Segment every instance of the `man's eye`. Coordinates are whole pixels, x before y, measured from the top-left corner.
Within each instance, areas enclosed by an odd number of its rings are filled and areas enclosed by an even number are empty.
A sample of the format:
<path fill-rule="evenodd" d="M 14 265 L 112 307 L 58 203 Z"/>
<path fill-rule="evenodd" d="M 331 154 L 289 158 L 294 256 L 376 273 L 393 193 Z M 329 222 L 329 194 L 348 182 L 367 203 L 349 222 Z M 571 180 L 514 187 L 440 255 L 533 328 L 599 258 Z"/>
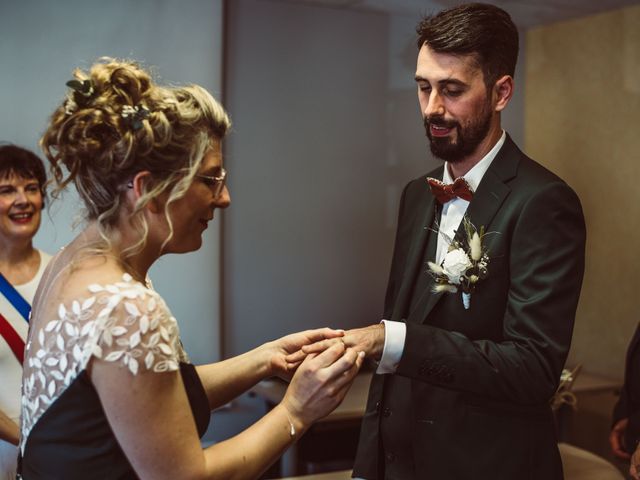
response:
<path fill-rule="evenodd" d="M 40 191 L 40 189 L 38 185 L 28 185 L 25 190 L 30 193 L 36 193 Z"/>
<path fill-rule="evenodd" d="M 0 195 L 5 195 L 12 194 L 14 191 L 15 190 L 11 187 L 0 187 Z"/>
<path fill-rule="evenodd" d="M 447 89 L 445 90 L 444 91 L 445 95 L 452 97 L 456 97 L 460 96 L 463 92 L 462 90 L 453 90 Z"/>

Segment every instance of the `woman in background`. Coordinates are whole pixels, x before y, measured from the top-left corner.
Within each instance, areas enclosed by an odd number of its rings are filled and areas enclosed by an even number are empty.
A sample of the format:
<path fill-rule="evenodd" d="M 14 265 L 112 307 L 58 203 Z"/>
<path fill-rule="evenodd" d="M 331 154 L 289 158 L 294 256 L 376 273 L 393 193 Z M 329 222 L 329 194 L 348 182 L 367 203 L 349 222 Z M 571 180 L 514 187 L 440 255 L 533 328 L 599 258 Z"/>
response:
<path fill-rule="evenodd" d="M 0 146 L 0 380 L 0 480 L 15 479 L 18 452 L 20 401 L 20 391 L 24 345 L 27 336 L 29 313 L 37 286 L 50 256 L 33 247 L 32 239 L 39 229 L 44 197 L 44 189 L 46 178 L 43 163 L 35 154 L 21 147 L 6 144 Z"/>
<path fill-rule="evenodd" d="M 107 59 L 92 66 L 89 72 L 76 71 L 67 100 L 55 110 L 41 143 L 60 189 L 73 181 L 86 208 L 86 227 L 49 265 L 35 299 L 24 369 L 21 428 L 22 475 L 24 479 L 148 478 L 153 479 L 255 479 L 316 420 L 332 411 L 342 400 L 362 362 L 363 356 L 341 343 L 317 355 L 310 355 L 299 364 L 287 365 L 285 357 L 311 341 L 343 334 L 326 328 L 290 335 L 219 363 L 195 367 L 190 364 L 180 341 L 178 324 L 160 295 L 153 290 L 147 278 L 148 269 L 162 254 L 194 252 L 202 245 L 202 236 L 217 209 L 225 209 L 230 202 L 220 144 L 230 124 L 224 109 L 201 86 L 163 87 L 155 84 L 147 73 L 136 64 Z M 288 376 L 297 368 L 282 402 L 241 434 L 203 450 L 198 437 L 206 431 L 211 410 L 230 401 L 260 380 L 273 375 Z"/>

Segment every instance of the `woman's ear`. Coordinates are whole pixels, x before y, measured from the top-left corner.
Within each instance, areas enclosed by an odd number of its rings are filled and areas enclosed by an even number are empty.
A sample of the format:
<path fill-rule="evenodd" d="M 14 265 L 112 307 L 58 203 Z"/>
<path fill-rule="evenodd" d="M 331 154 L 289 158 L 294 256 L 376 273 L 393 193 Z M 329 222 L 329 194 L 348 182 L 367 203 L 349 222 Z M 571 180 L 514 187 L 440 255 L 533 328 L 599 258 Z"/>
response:
<path fill-rule="evenodd" d="M 495 105 L 494 107 L 495 111 L 500 112 L 506 107 L 514 92 L 514 82 L 513 78 L 509 75 L 504 75 L 499 79 L 495 82 L 493 93 L 494 91 L 494 101 Z"/>
<path fill-rule="evenodd" d="M 133 178 L 128 185 L 133 196 L 134 203 L 138 201 L 149 189 L 150 185 L 153 180 L 151 172 L 145 170 L 137 173 Z M 160 203 L 157 199 L 154 198 L 149 200 L 145 207 L 147 209 L 152 213 L 162 213 L 162 207 Z"/>

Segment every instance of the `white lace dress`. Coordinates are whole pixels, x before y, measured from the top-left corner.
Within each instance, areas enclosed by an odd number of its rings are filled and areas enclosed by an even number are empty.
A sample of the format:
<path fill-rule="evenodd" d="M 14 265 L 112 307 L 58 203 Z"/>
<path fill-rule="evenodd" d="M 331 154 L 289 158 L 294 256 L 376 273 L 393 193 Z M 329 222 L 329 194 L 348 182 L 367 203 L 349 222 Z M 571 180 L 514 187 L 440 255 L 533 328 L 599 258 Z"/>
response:
<path fill-rule="evenodd" d="M 145 371 L 163 372 L 180 370 L 200 435 L 206 431 L 210 414 L 207 398 L 194 367 L 190 365 L 180 342 L 177 322 L 158 293 L 125 275 L 120 282 L 107 285 L 90 284 L 86 297 L 59 306 L 56 317 L 30 332 L 25 352 L 23 385 L 21 434 L 22 474 L 24 479 L 54 479 L 95 478 L 122 479 L 137 478 L 120 447 L 109 425 L 97 394 L 85 369 L 93 356 L 128 370 L 133 376 Z"/>

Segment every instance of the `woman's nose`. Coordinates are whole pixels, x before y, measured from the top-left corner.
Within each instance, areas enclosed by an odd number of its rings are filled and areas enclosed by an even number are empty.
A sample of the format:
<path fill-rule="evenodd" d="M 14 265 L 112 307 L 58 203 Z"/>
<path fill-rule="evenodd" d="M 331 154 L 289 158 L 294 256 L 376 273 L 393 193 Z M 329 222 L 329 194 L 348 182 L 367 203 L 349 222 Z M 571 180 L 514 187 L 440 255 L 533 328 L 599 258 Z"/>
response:
<path fill-rule="evenodd" d="M 15 193 L 14 202 L 15 203 L 19 205 L 26 204 L 28 203 L 28 198 L 26 193 L 24 189 L 18 188 Z"/>
<path fill-rule="evenodd" d="M 214 203 L 216 208 L 227 208 L 230 204 L 230 194 L 228 189 L 226 185 L 225 185 L 220 194 L 214 199 Z"/>

